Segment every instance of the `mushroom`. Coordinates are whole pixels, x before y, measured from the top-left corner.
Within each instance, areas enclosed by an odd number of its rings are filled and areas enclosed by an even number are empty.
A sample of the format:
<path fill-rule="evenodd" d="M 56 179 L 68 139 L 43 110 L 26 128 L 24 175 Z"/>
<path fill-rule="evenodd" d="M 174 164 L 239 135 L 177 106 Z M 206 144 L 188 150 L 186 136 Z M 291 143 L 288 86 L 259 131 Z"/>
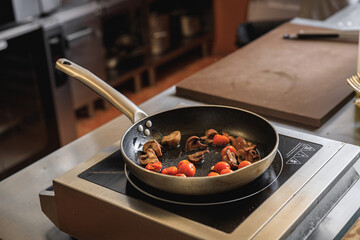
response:
<path fill-rule="evenodd" d="M 253 145 L 250 147 L 248 147 L 237 150 L 236 154 L 238 157 L 240 162 L 240 160 L 245 160 L 251 162 L 253 162 L 261 159 L 260 155 L 258 154 L 256 150 L 253 149 L 256 148 L 252 146 L 256 146 L 257 145 Z"/>
<path fill-rule="evenodd" d="M 232 139 L 232 144 L 235 148 L 237 150 L 244 148 L 249 146 L 245 139 L 241 137 L 239 137 L 235 138 L 233 141 Z"/>
<path fill-rule="evenodd" d="M 233 169 L 237 169 L 238 167 L 238 165 L 235 153 L 231 152 L 228 148 L 226 151 L 226 154 L 222 157 L 222 161 L 227 162 L 230 166 Z"/>
<path fill-rule="evenodd" d="M 185 150 L 188 151 L 189 151 L 201 148 L 207 148 L 207 145 L 200 142 L 200 138 L 196 136 L 191 136 L 193 137 L 189 137 L 186 142 L 185 146 Z"/>
<path fill-rule="evenodd" d="M 146 142 L 143 147 L 143 152 L 147 152 L 147 151 L 149 148 L 154 150 L 157 156 L 162 156 L 161 147 L 161 146 L 156 140 L 152 140 L 147 142 Z"/>
<path fill-rule="evenodd" d="M 181 132 L 179 131 L 175 131 L 173 132 L 169 135 L 163 137 L 161 141 L 161 144 L 166 144 L 171 147 L 175 147 L 178 146 L 181 140 Z"/>
<path fill-rule="evenodd" d="M 212 129 L 208 129 L 207 131 L 206 129 L 205 136 L 204 136 L 199 139 L 207 141 L 208 143 L 212 143 L 212 140 L 217 133 L 218 135 L 218 132 L 216 130 Z"/>
<path fill-rule="evenodd" d="M 194 153 L 195 154 L 188 155 L 188 158 L 191 162 L 196 163 L 197 163 L 204 159 L 204 154 L 210 153 L 210 152 L 207 148 L 206 150 Z"/>
<path fill-rule="evenodd" d="M 140 163 L 144 165 L 147 165 L 149 163 L 153 163 L 157 161 L 159 161 L 156 155 L 154 150 L 152 148 L 148 148 L 147 151 L 148 152 L 144 155 L 141 155 L 140 158 Z"/>

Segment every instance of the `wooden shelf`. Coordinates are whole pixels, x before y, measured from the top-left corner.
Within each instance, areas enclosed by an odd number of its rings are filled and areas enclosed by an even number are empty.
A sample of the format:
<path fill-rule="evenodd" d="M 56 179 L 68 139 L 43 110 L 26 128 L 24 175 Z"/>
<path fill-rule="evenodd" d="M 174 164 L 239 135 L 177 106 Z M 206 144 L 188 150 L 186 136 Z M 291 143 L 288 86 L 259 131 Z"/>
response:
<path fill-rule="evenodd" d="M 161 55 L 154 56 L 150 56 L 146 64 L 150 67 L 156 67 L 161 65 L 167 62 L 172 60 L 177 57 L 191 50 L 204 44 L 208 45 L 208 43 L 212 38 L 212 34 L 208 33 L 209 34 L 204 34 L 190 38 L 184 38 L 180 41 L 179 42 L 174 44 L 167 52 Z"/>
<path fill-rule="evenodd" d="M 149 73 L 149 81 L 151 85 L 156 84 L 156 68 L 194 49 L 194 48 L 201 47 L 203 57 L 204 56 L 208 56 L 208 52 L 209 44 L 213 37 L 211 33 L 206 33 L 190 38 L 184 38 L 179 41 L 172 46 L 167 52 L 161 55 L 154 56 L 150 56 L 147 60 L 147 65 Z"/>
<path fill-rule="evenodd" d="M 207 56 L 209 49 L 209 42 L 213 39 L 212 26 L 212 0 L 203 0 L 193 4 L 191 0 L 179 2 L 175 4 L 171 4 L 165 0 L 145 0 L 144 4 L 135 6 L 122 11 L 107 17 L 112 20 L 111 22 L 104 20 L 104 35 L 109 47 L 114 47 L 109 57 L 114 57 L 118 62 L 117 66 L 108 70 L 108 77 L 107 81 L 113 86 L 119 85 L 132 78 L 134 79 L 134 85 L 135 91 L 141 90 L 141 77 L 144 72 L 148 72 L 150 86 L 156 84 L 156 71 L 158 67 L 169 62 L 194 49 L 200 46 L 203 56 Z M 194 14 L 195 11 L 197 13 L 202 25 L 199 34 L 193 37 L 182 37 L 180 17 L 184 14 L 190 13 Z M 151 55 L 152 43 L 150 37 L 153 30 L 159 32 L 166 31 L 170 36 L 170 49 L 160 55 Z M 116 49 L 116 44 L 115 40 L 125 32 L 129 35 L 136 35 L 142 44 L 127 53 L 120 48 Z M 149 20 L 152 13 L 160 13 L 169 16 L 169 27 L 164 23 L 159 20 L 158 26 L 150 26 Z M 123 31 L 112 31 L 114 22 L 120 24 L 118 29 L 123 29 Z"/>
<path fill-rule="evenodd" d="M 109 79 L 109 84 L 114 87 L 115 87 L 129 80 L 129 79 L 133 79 L 134 81 L 134 88 L 135 92 L 137 92 L 141 90 L 142 84 L 141 74 L 148 70 L 146 66 L 142 65 L 143 66 L 136 67 L 132 69 L 122 70 L 112 70 L 116 72 L 116 75 Z"/>

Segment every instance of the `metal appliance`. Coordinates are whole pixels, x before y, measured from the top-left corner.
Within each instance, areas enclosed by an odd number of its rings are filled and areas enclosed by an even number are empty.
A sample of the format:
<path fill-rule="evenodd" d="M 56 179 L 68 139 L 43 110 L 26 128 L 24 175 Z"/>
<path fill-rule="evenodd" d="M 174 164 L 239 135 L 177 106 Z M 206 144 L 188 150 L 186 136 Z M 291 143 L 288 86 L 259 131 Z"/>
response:
<path fill-rule="evenodd" d="M 4 27 L 11 26 L 23 23 L 32 21 L 36 18 L 40 16 L 49 14 L 53 12 L 62 6 L 62 0 L 4 0 L 0 2 L 0 27 Z"/>
<path fill-rule="evenodd" d="M 57 20 L 59 25 L 61 25 L 63 39 L 64 39 L 64 56 L 84 66 L 89 69 L 102 79 L 106 79 L 105 68 L 105 51 L 102 42 L 101 20 L 100 17 L 101 10 L 99 5 L 95 3 L 89 3 L 62 11 L 53 15 L 53 18 Z M 75 80 L 69 78 L 73 102 L 73 109 L 76 110 L 85 106 L 89 107 L 89 114 L 92 115 L 92 102 L 99 97 L 86 87 L 82 85 Z"/>
<path fill-rule="evenodd" d="M 124 164 L 119 148 L 119 141 L 100 152 L 95 156 L 54 180 L 52 186 L 40 193 L 40 199 L 42 210 L 59 229 L 79 239 L 93 238 L 156 239 L 161 237 L 174 239 L 330 239 L 342 237 L 360 215 L 359 207 L 360 187 L 359 177 L 360 173 L 360 147 L 283 128 L 277 127 L 280 137 L 278 154 L 271 167 L 260 177 L 246 186 L 232 191 L 210 196 L 185 196 L 163 192 L 152 188 L 137 179 L 129 172 Z"/>
<path fill-rule="evenodd" d="M 0 1 L 0 26 L 3 26 L 16 23 L 27 21 L 32 18 L 40 15 L 39 4 L 38 0 L 2 0 L 4 1 Z"/>
<path fill-rule="evenodd" d="M 52 60 L 56 55 L 62 55 L 62 48 L 59 36 L 59 28 L 52 27 L 45 33 L 39 24 L 32 23 L 0 32 L 1 45 L 0 58 L 1 65 L 0 70 L 0 152 L 0 179 L 4 178 L 64 145 L 76 138 L 74 113 L 72 111 L 69 84 L 67 80 L 61 79 L 54 75 Z"/>
<path fill-rule="evenodd" d="M 53 12 L 62 6 L 62 1 L 60 0 L 38 0 L 39 2 L 39 9 L 41 14 L 49 14 Z"/>

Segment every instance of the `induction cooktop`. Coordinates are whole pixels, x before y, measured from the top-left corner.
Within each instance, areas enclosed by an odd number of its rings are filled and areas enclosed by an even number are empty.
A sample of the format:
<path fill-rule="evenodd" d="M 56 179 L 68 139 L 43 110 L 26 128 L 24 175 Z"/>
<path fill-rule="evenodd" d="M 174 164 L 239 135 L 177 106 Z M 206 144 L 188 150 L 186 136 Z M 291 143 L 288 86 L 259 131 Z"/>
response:
<path fill-rule="evenodd" d="M 201 196 L 190 196 L 167 193 L 149 186 L 137 179 L 125 166 L 120 150 L 105 158 L 105 159 L 78 175 L 78 177 L 97 184 L 133 198 L 149 203 L 167 210 L 176 214 L 207 225 L 214 228 L 225 232 L 230 233 L 268 198 L 288 179 L 298 170 L 318 151 L 323 145 L 283 135 L 280 135 L 278 152 L 272 164 L 265 173 L 249 184 L 237 189 L 217 194 Z"/>
<path fill-rule="evenodd" d="M 287 129 L 276 127 L 279 134 L 279 145 L 277 154 L 271 166 L 261 176 L 245 186 L 224 193 L 202 196 L 192 196 L 173 194 L 154 189 L 136 178 L 127 168 L 123 161 L 120 149 L 120 142 L 115 143 L 53 181 L 53 188 L 45 190 L 40 194 L 41 205 L 44 212 L 62 231 L 78 238 L 115 238 L 119 237 L 135 239 L 143 238 L 154 239 L 158 236 L 166 236 L 177 239 L 269 239 L 305 237 L 314 232 L 329 212 L 336 208 L 338 202 L 342 202 L 343 196 L 350 192 L 357 193 L 355 186 L 358 186 L 359 172 L 354 166 L 359 162 L 359 147 L 320 137 Z M 333 232 L 340 231 L 343 226 L 335 223 L 332 227 Z"/>

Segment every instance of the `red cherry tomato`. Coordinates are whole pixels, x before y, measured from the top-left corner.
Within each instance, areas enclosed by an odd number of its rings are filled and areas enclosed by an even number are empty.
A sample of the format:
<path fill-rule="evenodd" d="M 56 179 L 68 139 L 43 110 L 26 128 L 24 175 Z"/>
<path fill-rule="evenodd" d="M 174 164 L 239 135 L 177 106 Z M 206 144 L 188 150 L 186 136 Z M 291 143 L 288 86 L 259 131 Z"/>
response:
<path fill-rule="evenodd" d="M 236 153 L 236 150 L 233 146 L 229 145 L 230 146 L 226 146 L 221 152 L 221 156 L 225 156 L 227 148 L 228 149 L 230 150 L 230 152 Z"/>
<path fill-rule="evenodd" d="M 216 171 L 214 172 L 220 173 L 222 170 L 227 169 L 231 169 L 230 165 L 227 163 L 223 161 L 216 163 L 211 170 Z"/>
<path fill-rule="evenodd" d="M 176 175 L 178 173 L 178 169 L 174 166 L 173 166 L 163 169 L 161 173 L 163 174 L 170 175 Z"/>
<path fill-rule="evenodd" d="M 216 172 L 211 172 L 207 175 L 210 176 L 218 176 L 220 174 Z"/>
<path fill-rule="evenodd" d="M 231 173 L 234 171 L 230 169 L 223 169 L 220 173 L 220 175 Z"/>
<path fill-rule="evenodd" d="M 251 165 L 251 162 L 245 160 L 245 161 L 240 162 L 238 166 L 238 169 L 242 168 L 246 166 Z"/>
<path fill-rule="evenodd" d="M 213 144 L 219 146 L 223 146 L 229 143 L 230 142 L 229 138 L 223 135 L 217 134 L 216 134 L 213 139 Z"/>
<path fill-rule="evenodd" d="M 152 171 L 158 172 L 160 171 L 162 167 L 162 163 L 159 161 L 156 162 L 147 164 L 145 168 Z"/>
<path fill-rule="evenodd" d="M 179 162 L 178 165 L 178 170 L 182 164 L 187 163 L 185 164 L 191 163 L 187 160 L 183 160 Z"/>
<path fill-rule="evenodd" d="M 186 177 L 186 175 L 182 173 L 178 173 L 177 175 L 176 173 L 176 176 L 181 177 Z"/>
<path fill-rule="evenodd" d="M 189 163 L 191 162 L 187 163 L 186 162 L 180 165 L 178 173 L 182 173 L 186 175 L 188 177 L 193 177 L 195 175 L 196 169 L 194 165 L 195 164 Z"/>

